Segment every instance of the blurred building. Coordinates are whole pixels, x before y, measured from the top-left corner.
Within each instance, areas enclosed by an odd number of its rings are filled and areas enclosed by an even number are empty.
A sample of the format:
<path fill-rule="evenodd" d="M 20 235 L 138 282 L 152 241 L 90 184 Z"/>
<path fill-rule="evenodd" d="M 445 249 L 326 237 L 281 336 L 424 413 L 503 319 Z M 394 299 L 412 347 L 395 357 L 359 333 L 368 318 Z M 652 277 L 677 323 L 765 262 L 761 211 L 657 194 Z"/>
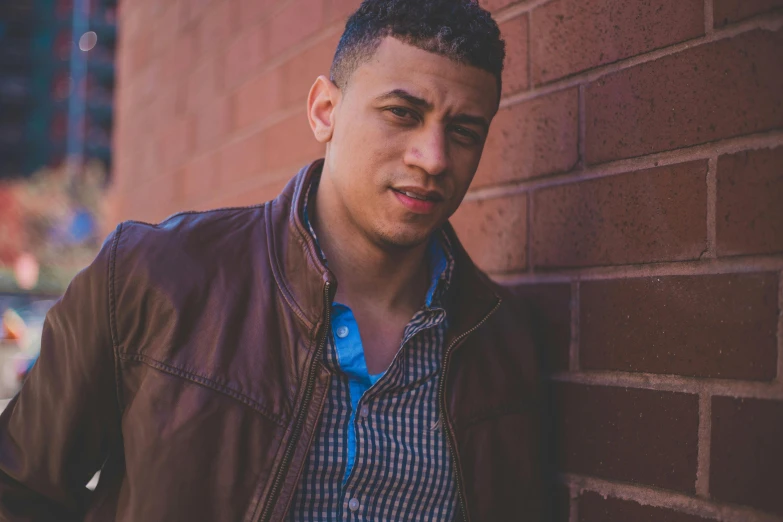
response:
<path fill-rule="evenodd" d="M 111 161 L 112 102 L 114 87 L 114 52 L 116 37 L 115 11 L 117 0 L 6 0 L 0 3 L 0 178 L 26 176 L 45 166 L 56 166 L 64 160 L 70 148 L 86 160 L 96 158 L 109 165 Z"/>

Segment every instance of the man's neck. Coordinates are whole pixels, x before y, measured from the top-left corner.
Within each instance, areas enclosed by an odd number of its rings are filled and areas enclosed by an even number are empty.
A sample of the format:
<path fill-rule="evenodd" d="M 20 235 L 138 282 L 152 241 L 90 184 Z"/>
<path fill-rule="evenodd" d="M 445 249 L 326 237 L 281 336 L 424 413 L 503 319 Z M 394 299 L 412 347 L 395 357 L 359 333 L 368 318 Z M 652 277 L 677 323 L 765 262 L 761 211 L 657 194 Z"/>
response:
<path fill-rule="evenodd" d="M 338 283 L 337 301 L 352 307 L 371 305 L 376 308 L 413 314 L 423 304 L 429 284 L 429 268 L 426 243 L 406 249 L 385 248 L 372 242 L 335 208 L 331 208 L 328 198 L 318 197 L 324 187 L 320 187 L 315 199 L 310 205 L 310 219 L 316 231 L 319 244 Z"/>

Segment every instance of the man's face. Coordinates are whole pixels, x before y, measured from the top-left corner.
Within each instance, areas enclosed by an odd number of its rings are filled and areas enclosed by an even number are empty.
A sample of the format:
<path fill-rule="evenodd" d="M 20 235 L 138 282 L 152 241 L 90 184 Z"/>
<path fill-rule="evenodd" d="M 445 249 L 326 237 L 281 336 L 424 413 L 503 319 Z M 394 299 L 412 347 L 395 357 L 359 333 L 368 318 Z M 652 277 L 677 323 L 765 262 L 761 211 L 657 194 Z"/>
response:
<path fill-rule="evenodd" d="M 328 191 L 336 207 L 352 225 L 374 243 L 384 246 L 409 248 L 421 244 L 456 211 L 469 187 L 478 166 L 489 126 L 497 107 L 497 84 L 493 75 L 475 67 L 457 63 L 445 57 L 422 50 L 390 37 L 382 41 L 374 57 L 356 69 L 347 86 L 340 94 L 332 115 L 332 134 L 327 146 L 326 164 L 322 181 L 330 184 Z"/>

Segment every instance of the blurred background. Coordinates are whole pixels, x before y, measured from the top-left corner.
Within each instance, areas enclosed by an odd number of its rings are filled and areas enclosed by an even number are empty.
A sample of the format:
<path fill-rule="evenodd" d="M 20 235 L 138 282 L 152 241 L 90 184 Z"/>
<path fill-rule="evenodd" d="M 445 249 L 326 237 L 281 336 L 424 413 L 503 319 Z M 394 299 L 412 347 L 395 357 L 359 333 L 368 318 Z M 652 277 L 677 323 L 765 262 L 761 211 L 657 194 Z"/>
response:
<path fill-rule="evenodd" d="M 551 437 L 560 473 L 557 489 L 558 521 L 764 521 L 783 520 L 783 286 L 783 0 L 480 0 L 495 15 L 508 46 L 503 95 L 476 178 L 453 223 L 475 261 L 494 278 L 530 298 L 550 373 L 555 415 Z M 0 315 L 0 395 L 12 396 L 36 357 L 43 316 L 74 274 L 92 259 L 104 236 L 124 219 L 157 222 L 178 211 L 260 203 L 274 197 L 299 168 L 324 152 L 309 131 L 303 104 L 314 77 L 327 72 L 346 18 L 360 3 L 354 0 L 5 0 L 0 3 Z"/>

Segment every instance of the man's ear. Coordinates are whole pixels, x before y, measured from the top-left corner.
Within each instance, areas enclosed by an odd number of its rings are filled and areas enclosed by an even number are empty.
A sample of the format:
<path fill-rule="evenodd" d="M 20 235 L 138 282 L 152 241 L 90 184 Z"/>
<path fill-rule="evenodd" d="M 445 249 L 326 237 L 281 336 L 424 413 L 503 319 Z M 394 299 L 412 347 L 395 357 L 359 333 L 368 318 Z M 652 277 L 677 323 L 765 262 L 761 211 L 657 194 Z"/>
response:
<path fill-rule="evenodd" d="M 340 91 L 338 87 L 325 76 L 321 75 L 315 81 L 310 90 L 308 98 L 308 117 L 311 128 L 317 141 L 321 143 L 326 143 L 330 141 L 333 135 L 335 110 L 340 97 Z"/>

